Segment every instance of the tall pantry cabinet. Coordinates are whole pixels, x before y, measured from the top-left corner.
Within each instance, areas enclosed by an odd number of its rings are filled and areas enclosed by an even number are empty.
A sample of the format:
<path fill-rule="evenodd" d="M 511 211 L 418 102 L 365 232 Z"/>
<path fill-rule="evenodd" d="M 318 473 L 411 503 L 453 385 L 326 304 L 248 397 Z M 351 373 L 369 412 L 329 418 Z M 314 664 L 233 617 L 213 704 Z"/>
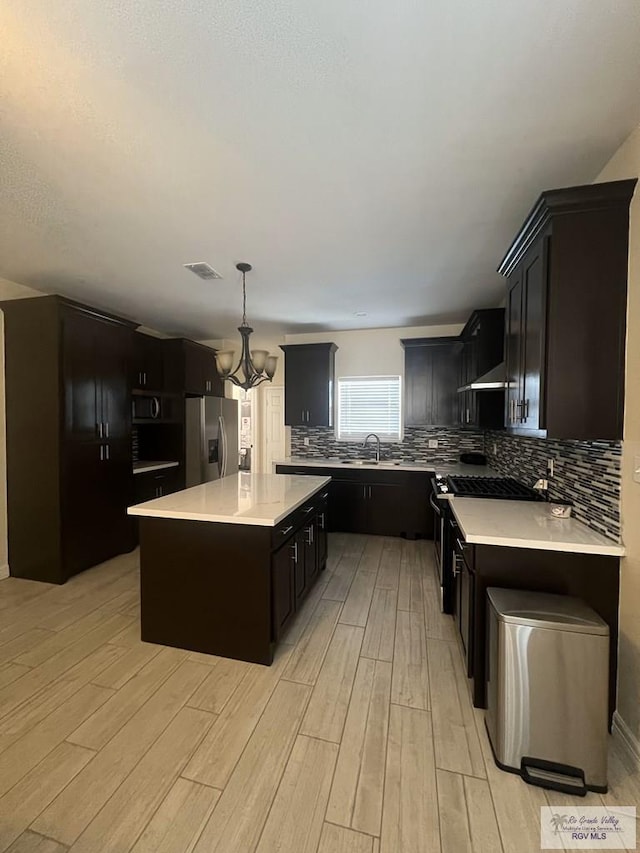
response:
<path fill-rule="evenodd" d="M 133 494 L 131 448 L 130 369 L 134 325 L 56 296 L 3 302 L 5 345 L 9 565 L 13 576 L 63 584 L 70 576 L 134 547 L 133 528 L 126 511 Z"/>

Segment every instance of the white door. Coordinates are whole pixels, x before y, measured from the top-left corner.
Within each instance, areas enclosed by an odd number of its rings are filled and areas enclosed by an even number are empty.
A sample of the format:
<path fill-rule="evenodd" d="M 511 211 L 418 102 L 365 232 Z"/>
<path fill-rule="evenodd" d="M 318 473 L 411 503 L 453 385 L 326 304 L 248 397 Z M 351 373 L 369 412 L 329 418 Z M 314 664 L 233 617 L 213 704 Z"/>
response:
<path fill-rule="evenodd" d="M 271 386 L 263 389 L 263 428 L 262 432 L 263 440 L 262 464 L 261 468 L 264 473 L 273 473 L 273 462 L 286 457 L 286 437 L 284 419 L 284 386 Z"/>

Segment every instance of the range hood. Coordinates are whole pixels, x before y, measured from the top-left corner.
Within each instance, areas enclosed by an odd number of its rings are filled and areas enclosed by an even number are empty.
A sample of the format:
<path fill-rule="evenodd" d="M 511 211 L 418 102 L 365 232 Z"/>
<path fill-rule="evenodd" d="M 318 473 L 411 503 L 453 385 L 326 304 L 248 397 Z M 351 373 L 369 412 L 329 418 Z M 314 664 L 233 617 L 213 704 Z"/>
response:
<path fill-rule="evenodd" d="M 486 390 L 501 390 L 507 388 L 506 367 L 505 363 L 503 361 L 495 367 L 469 384 L 458 388 L 458 393 L 473 390 L 479 391 Z"/>

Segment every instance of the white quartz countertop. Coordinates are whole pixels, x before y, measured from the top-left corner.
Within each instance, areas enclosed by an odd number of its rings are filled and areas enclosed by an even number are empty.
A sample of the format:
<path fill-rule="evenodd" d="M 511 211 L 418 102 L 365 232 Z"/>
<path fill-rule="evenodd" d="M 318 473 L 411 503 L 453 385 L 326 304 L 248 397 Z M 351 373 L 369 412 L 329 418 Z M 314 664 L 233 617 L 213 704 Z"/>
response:
<path fill-rule="evenodd" d="M 137 474 L 175 467 L 179 467 L 179 462 L 175 461 L 137 461 L 133 463 L 133 473 Z"/>
<path fill-rule="evenodd" d="M 560 519 L 551 516 L 549 504 L 540 502 L 453 497 L 450 501 L 450 505 L 466 541 L 471 544 L 481 544 L 623 557 L 625 551 L 624 546 L 616 543 L 574 518 Z"/>
<path fill-rule="evenodd" d="M 374 460 L 360 460 L 343 463 L 340 457 L 328 458 L 289 457 L 273 462 L 274 465 L 286 465 L 290 466 L 312 468 L 316 467 L 341 469 L 390 470 L 399 470 L 441 474 L 446 475 L 459 475 L 498 476 L 493 470 L 487 466 L 468 465 L 457 463 L 420 462 L 402 461 L 396 462 L 384 460 L 376 464 Z"/>
<path fill-rule="evenodd" d="M 172 519 L 180 519 L 243 525 L 275 526 L 314 494 L 330 482 L 330 477 L 319 477 L 241 472 L 222 479 L 200 485 L 140 504 L 130 507 L 127 513 L 137 516 Z"/>

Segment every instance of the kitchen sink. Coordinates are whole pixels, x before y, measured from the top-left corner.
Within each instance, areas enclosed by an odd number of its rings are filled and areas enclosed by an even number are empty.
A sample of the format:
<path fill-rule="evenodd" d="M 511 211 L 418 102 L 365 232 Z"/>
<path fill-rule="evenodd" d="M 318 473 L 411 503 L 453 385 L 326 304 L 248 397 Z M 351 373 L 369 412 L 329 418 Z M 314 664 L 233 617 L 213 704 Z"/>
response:
<path fill-rule="evenodd" d="M 363 466 L 362 465 L 388 467 L 396 467 L 403 464 L 401 460 L 381 460 L 381 461 L 362 459 L 342 459 L 341 464 L 347 464 Z"/>

